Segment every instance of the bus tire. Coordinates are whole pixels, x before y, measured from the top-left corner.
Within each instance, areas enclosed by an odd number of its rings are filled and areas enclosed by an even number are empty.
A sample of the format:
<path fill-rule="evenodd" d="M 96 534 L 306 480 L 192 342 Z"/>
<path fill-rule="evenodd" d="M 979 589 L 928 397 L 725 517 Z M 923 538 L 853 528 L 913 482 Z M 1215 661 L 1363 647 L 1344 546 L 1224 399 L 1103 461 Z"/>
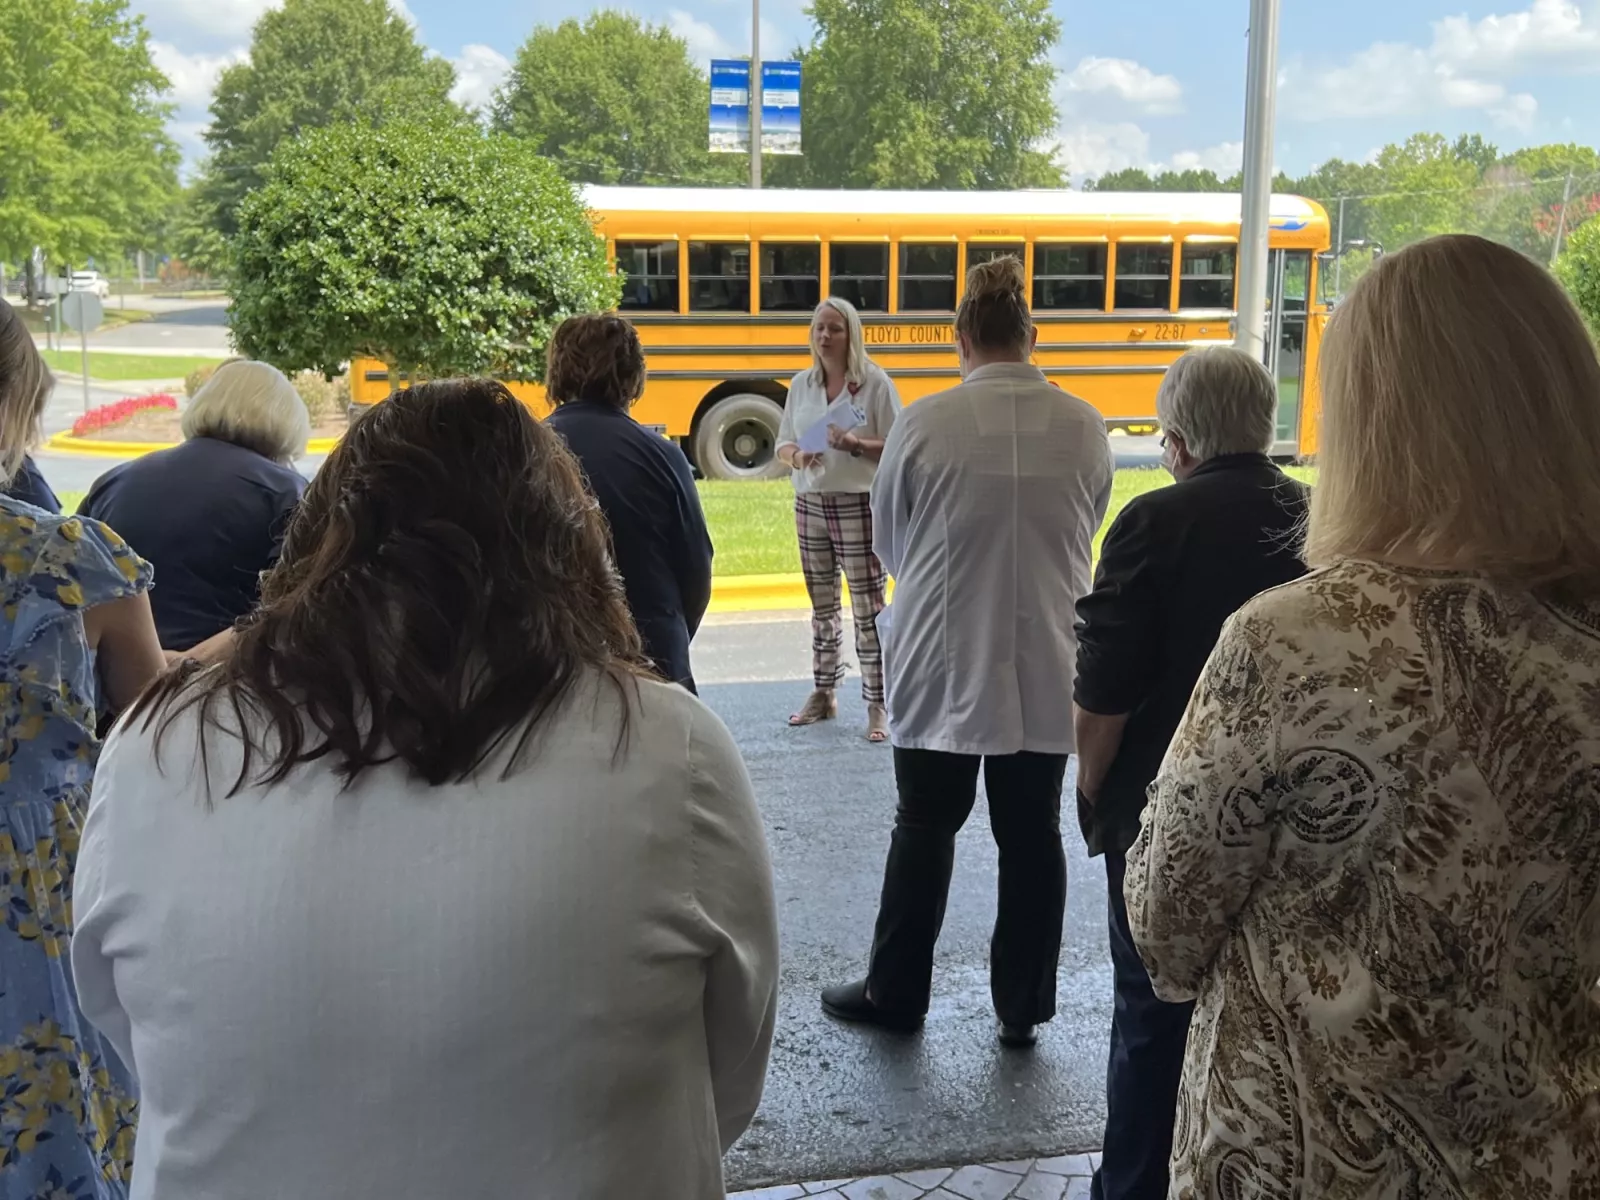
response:
<path fill-rule="evenodd" d="M 701 415 L 693 439 L 694 460 L 706 480 L 759 480 L 781 478 L 788 473 L 776 455 L 782 412 L 781 406 L 772 400 L 754 393 L 740 393 L 720 399 Z"/>

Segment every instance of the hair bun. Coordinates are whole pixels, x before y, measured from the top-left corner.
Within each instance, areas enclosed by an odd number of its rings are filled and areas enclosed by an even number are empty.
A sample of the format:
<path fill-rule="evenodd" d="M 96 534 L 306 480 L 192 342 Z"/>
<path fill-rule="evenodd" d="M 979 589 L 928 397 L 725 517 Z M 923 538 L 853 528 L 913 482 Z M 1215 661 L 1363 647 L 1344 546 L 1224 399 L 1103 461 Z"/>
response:
<path fill-rule="evenodd" d="M 1021 259 L 1015 256 L 1007 255 L 972 267 L 968 273 L 967 294 L 971 300 L 994 296 L 1013 295 L 1020 298 L 1025 296 L 1026 288 L 1025 272 Z"/>

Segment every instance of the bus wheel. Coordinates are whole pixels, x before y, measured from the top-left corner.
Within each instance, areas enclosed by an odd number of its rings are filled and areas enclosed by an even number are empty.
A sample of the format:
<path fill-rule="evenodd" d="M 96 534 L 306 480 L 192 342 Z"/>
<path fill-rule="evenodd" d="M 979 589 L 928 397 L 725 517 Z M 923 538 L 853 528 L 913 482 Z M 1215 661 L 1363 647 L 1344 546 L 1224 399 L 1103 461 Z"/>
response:
<path fill-rule="evenodd" d="M 745 393 L 726 397 L 712 405 L 701 417 L 693 441 L 695 462 L 704 478 L 711 480 L 753 480 L 779 478 L 787 473 L 775 455 L 782 411 L 777 403 L 760 395 Z"/>

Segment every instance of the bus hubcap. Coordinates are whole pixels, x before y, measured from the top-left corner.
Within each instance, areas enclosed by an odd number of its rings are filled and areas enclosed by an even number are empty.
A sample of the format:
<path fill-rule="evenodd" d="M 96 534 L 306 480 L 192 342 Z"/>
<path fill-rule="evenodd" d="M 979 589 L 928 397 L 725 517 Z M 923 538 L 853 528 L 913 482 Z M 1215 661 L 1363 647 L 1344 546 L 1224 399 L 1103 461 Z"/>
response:
<path fill-rule="evenodd" d="M 756 421 L 742 420 L 729 427 L 724 439 L 725 452 L 730 462 L 743 469 L 754 469 L 764 465 L 772 456 L 772 441 L 770 431 Z"/>

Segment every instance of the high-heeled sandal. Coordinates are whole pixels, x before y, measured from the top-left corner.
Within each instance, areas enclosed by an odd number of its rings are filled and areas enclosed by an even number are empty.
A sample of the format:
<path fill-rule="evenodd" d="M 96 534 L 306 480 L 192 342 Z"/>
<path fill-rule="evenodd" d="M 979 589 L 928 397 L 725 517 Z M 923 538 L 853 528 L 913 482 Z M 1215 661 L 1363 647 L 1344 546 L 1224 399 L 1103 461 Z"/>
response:
<path fill-rule="evenodd" d="M 868 704 L 868 710 L 867 732 L 866 737 L 869 742 L 876 744 L 887 742 L 889 738 L 889 726 L 885 706 L 881 704 Z"/>
<path fill-rule="evenodd" d="M 791 727 L 808 726 L 822 721 L 834 719 L 837 715 L 837 699 L 835 693 L 831 690 L 819 688 L 813 691 L 801 709 L 790 716 L 788 722 Z"/>

